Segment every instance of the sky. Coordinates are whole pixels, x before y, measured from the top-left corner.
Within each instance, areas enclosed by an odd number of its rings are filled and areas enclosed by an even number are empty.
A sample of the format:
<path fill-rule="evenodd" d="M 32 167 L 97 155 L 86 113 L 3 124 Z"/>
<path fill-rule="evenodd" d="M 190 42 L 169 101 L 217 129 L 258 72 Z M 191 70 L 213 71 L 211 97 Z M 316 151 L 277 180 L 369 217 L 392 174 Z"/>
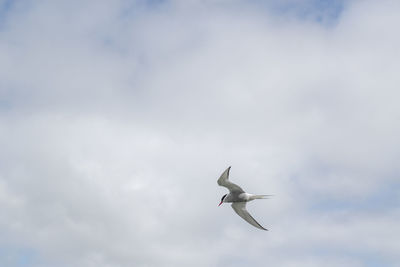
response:
<path fill-rule="evenodd" d="M 19 267 L 41 267 L 212 266 L 353 267 L 400 266 L 400 163 L 399 47 L 400 1 L 288 0 L 283 1 L 237 0 L 131 0 L 101 1 L 0 0 L 0 266 Z M 228 203 L 217 207 L 226 190 L 215 182 L 228 166 L 232 166 L 230 179 L 250 193 L 275 195 L 270 199 L 253 201 L 247 205 L 249 211 L 268 232 L 253 227 L 236 215 Z"/>

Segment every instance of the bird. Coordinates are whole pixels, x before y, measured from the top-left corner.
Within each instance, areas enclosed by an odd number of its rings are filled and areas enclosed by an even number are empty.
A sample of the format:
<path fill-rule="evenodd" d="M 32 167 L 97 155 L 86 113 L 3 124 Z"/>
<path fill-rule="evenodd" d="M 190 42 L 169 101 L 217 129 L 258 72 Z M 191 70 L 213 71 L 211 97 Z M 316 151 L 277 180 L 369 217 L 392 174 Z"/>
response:
<path fill-rule="evenodd" d="M 224 203 L 232 203 L 231 206 L 236 213 L 247 222 L 255 227 L 263 230 L 268 231 L 268 230 L 259 224 L 250 214 L 247 210 L 246 207 L 247 202 L 257 199 L 265 199 L 272 195 L 256 195 L 247 193 L 239 186 L 233 183 L 229 179 L 229 174 L 231 167 L 230 165 L 222 174 L 217 181 L 218 185 L 225 187 L 229 190 L 229 193 L 222 196 L 221 201 L 218 206 Z"/>

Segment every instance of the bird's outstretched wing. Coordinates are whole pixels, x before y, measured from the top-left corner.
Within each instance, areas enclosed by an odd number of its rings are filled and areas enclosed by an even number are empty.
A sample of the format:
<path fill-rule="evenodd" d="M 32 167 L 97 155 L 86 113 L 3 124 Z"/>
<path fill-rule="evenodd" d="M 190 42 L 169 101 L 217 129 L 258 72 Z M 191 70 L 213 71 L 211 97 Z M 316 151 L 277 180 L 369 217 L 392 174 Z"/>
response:
<path fill-rule="evenodd" d="M 239 186 L 229 181 L 229 172 L 231 167 L 228 167 L 222 174 L 218 180 L 218 182 L 217 180 L 218 185 L 223 186 L 229 189 L 230 192 L 234 192 L 233 191 L 240 193 L 244 193 L 244 190 Z"/>
<path fill-rule="evenodd" d="M 249 213 L 246 209 L 246 202 L 234 202 L 231 206 L 236 213 L 245 220 L 252 225 L 260 229 L 268 231 L 267 229 L 266 229 L 257 222 Z"/>

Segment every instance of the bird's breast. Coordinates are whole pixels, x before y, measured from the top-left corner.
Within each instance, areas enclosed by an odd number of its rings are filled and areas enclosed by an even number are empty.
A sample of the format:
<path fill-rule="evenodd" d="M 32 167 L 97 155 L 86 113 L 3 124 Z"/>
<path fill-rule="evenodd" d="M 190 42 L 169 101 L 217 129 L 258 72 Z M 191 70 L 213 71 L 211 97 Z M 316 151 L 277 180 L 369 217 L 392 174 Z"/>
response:
<path fill-rule="evenodd" d="M 225 197 L 224 202 L 230 202 L 228 203 L 237 202 L 245 202 L 250 201 L 250 194 L 246 193 L 230 193 Z"/>

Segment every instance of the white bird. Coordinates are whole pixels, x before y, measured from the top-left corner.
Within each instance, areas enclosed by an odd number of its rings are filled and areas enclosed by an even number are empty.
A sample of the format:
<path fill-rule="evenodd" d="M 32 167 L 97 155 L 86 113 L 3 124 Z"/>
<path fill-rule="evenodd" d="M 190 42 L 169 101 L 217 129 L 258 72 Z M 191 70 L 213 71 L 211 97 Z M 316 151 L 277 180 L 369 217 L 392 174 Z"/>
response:
<path fill-rule="evenodd" d="M 260 229 L 268 231 L 255 220 L 249 213 L 246 209 L 246 203 L 255 199 L 264 199 L 271 195 L 256 195 L 247 193 L 239 186 L 229 181 L 229 172 L 231 167 L 228 167 L 222 174 L 218 180 L 218 185 L 223 186 L 229 189 L 229 193 L 222 196 L 221 201 L 218 206 L 219 206 L 223 203 L 232 203 L 231 205 L 234 211 L 241 217 L 249 223 L 254 226 Z"/>

